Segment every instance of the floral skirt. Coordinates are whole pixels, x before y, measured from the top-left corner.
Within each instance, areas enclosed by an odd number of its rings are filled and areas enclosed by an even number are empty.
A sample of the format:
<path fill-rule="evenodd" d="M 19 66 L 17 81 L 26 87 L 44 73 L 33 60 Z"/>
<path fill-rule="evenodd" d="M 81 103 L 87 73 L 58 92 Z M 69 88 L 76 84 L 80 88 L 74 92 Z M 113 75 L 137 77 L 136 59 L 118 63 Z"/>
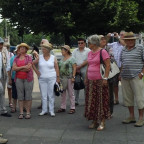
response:
<path fill-rule="evenodd" d="M 86 88 L 86 92 L 85 105 L 85 117 L 89 120 L 93 120 L 99 122 L 100 122 L 104 119 L 108 119 L 110 116 L 110 109 L 109 92 L 108 85 L 104 86 L 103 84 L 102 86 L 102 80 L 88 80 L 88 84 Z"/>

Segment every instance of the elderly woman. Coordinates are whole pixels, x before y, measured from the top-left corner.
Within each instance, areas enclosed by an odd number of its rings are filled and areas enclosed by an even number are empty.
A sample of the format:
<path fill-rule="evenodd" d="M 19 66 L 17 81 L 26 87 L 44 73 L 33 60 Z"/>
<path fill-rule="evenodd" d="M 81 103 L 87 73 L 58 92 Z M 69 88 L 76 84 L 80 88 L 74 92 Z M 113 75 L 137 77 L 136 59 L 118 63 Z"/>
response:
<path fill-rule="evenodd" d="M 93 120 L 92 124 L 88 126 L 90 127 L 88 128 L 96 128 L 98 124 L 99 125 L 97 129 L 99 131 L 104 129 L 105 125 L 105 119 L 109 118 L 110 114 L 109 102 L 109 98 L 108 81 L 107 83 L 110 67 L 110 61 L 109 54 L 103 48 L 102 53 L 102 55 L 105 66 L 105 75 L 103 79 L 102 78 L 100 72 L 100 50 L 101 52 L 100 41 L 98 35 L 93 35 L 88 38 L 88 43 L 89 47 L 91 50 L 88 54 L 88 65 L 86 75 L 85 83 L 87 87 L 86 87 L 85 112 L 85 117 L 89 120 Z"/>
<path fill-rule="evenodd" d="M 40 90 L 42 98 L 42 112 L 38 114 L 41 116 L 44 115 L 48 113 L 47 102 L 48 100 L 49 102 L 49 112 L 52 117 L 54 117 L 55 116 L 54 109 L 55 94 L 54 93 L 54 84 L 57 82 L 55 81 L 60 82 L 59 77 L 59 70 L 56 58 L 54 57 L 56 56 L 51 55 L 50 52 L 52 48 L 52 44 L 48 43 L 45 43 L 41 45 L 42 52 L 43 54 L 38 57 L 37 58 L 34 62 L 34 64 L 38 63 L 39 70 L 36 71 L 37 74 L 39 78 L 39 82 Z"/>
<path fill-rule="evenodd" d="M 70 109 L 69 114 L 71 114 L 75 113 L 75 99 L 74 90 L 73 88 L 75 79 L 76 69 L 76 60 L 71 56 L 70 47 L 67 45 L 63 45 L 65 46 L 62 46 L 61 50 L 62 54 L 64 57 L 59 63 L 60 72 L 60 76 L 62 81 L 64 91 L 63 92 L 61 96 L 61 104 L 60 109 L 56 112 L 60 113 L 61 112 L 65 112 L 66 108 L 66 90 L 67 90 L 69 95 L 70 101 Z"/>
<path fill-rule="evenodd" d="M 18 118 L 21 119 L 22 119 L 24 118 L 23 113 L 24 102 L 25 100 L 26 113 L 25 119 L 30 119 L 31 117 L 30 111 L 31 111 L 32 98 L 33 82 L 33 75 L 32 64 L 32 60 L 31 56 L 30 56 L 26 54 L 29 48 L 29 46 L 25 43 L 21 43 L 18 47 L 20 53 L 14 60 L 13 66 L 13 70 L 16 71 L 16 85 L 18 98 L 19 104 L 20 114 Z"/>

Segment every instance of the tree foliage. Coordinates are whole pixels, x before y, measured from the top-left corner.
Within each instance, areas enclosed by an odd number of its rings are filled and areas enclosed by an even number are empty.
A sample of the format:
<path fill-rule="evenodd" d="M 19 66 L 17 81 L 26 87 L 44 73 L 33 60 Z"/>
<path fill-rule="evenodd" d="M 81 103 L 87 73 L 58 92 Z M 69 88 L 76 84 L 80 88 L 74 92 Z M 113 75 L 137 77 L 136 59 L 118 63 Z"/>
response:
<path fill-rule="evenodd" d="M 68 44 L 70 36 L 74 36 L 83 34 L 86 35 L 95 34 L 93 33 L 104 34 L 113 31 L 119 31 L 123 29 L 130 31 L 131 30 L 135 32 L 144 31 L 144 0 L 1 0 L 0 6 L 1 8 L 0 12 L 4 18 L 8 18 L 13 26 L 17 26 L 17 28 L 21 34 L 28 33 L 32 31 L 36 34 L 42 32 L 45 34 L 51 33 L 56 35 L 60 34 L 60 33 L 64 35 L 65 41 Z"/>

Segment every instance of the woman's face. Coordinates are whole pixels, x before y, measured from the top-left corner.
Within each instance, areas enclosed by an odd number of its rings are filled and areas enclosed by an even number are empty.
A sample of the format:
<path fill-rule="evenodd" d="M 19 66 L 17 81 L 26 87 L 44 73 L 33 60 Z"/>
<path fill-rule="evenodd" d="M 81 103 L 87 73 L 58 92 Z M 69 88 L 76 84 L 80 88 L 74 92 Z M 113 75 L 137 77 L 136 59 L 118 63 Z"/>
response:
<path fill-rule="evenodd" d="M 90 50 L 93 50 L 94 46 L 94 44 L 92 44 L 89 42 L 88 41 L 88 46 Z"/>
<path fill-rule="evenodd" d="M 22 45 L 19 49 L 19 52 L 22 54 L 26 54 L 27 52 L 27 48 L 23 46 Z"/>
<path fill-rule="evenodd" d="M 61 51 L 62 55 L 64 56 L 68 54 L 68 51 L 66 49 L 62 48 Z"/>
<path fill-rule="evenodd" d="M 107 44 L 107 42 L 105 38 L 103 38 L 105 37 L 101 38 L 100 43 L 100 47 L 102 47 L 102 48 L 106 46 Z"/>
<path fill-rule="evenodd" d="M 41 49 L 43 54 L 47 54 L 51 52 L 46 48 L 42 47 Z"/>

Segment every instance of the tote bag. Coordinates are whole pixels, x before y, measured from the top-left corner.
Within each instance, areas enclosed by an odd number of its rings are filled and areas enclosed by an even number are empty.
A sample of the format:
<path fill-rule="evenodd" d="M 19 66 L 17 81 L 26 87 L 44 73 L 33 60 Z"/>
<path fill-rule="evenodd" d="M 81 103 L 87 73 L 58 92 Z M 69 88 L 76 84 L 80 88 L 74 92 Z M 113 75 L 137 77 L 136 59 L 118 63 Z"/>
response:
<path fill-rule="evenodd" d="M 120 71 L 116 63 L 114 63 L 116 62 L 111 60 L 110 63 L 110 70 L 109 74 L 108 79 L 112 78 L 117 74 L 120 72 Z M 102 78 L 104 78 L 105 72 L 105 66 L 102 56 L 102 48 L 100 51 L 100 71 Z"/>

